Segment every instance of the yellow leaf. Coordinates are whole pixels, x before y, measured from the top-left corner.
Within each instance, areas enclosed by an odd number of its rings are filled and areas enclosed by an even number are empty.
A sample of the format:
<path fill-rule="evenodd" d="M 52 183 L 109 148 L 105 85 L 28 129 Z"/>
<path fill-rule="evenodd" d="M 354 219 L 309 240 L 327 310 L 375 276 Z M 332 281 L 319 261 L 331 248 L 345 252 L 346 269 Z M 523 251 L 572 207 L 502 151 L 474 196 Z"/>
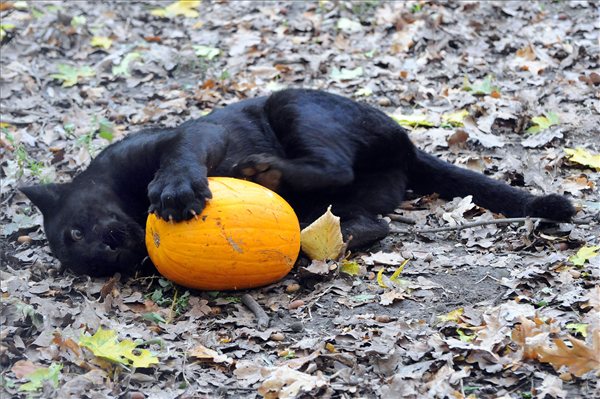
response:
<path fill-rule="evenodd" d="M 134 367 L 146 367 L 158 363 L 158 359 L 147 350 L 137 348 L 138 344 L 130 340 L 124 340 L 119 342 L 116 331 L 100 328 L 93 336 L 85 335 L 81 335 L 79 345 L 87 348 L 96 356 L 104 358 L 113 362 L 125 365 L 130 365 Z"/>
<path fill-rule="evenodd" d="M 435 123 L 429 120 L 427 115 L 423 114 L 417 114 L 405 115 L 397 114 L 395 115 L 393 114 L 388 115 L 399 124 L 403 126 L 408 126 L 415 127 L 419 126 L 430 127 L 435 126 Z"/>
<path fill-rule="evenodd" d="M 360 272 L 360 266 L 356 261 L 352 261 L 344 260 L 341 265 L 340 267 L 340 271 L 344 273 L 348 274 L 352 276 L 358 275 Z"/>
<path fill-rule="evenodd" d="M 111 39 L 107 37 L 97 36 L 92 37 L 92 38 L 90 43 L 92 47 L 100 47 L 106 50 L 110 48 L 112 44 L 112 39 Z"/>
<path fill-rule="evenodd" d="M 325 349 L 331 353 L 333 353 L 337 352 L 337 351 L 334 345 L 330 343 L 326 343 L 325 345 Z"/>
<path fill-rule="evenodd" d="M 378 285 L 382 288 L 388 288 L 388 287 L 383 281 L 383 273 L 385 268 L 383 266 L 379 271 L 377 275 L 377 281 Z"/>
<path fill-rule="evenodd" d="M 164 8 L 155 9 L 151 11 L 152 15 L 165 18 L 172 18 L 180 15 L 185 17 L 192 18 L 198 17 L 200 15 L 196 9 L 200 4 L 200 0 L 180 0 L 175 2 Z"/>
<path fill-rule="evenodd" d="M 568 148 L 563 149 L 569 157 L 569 161 L 582 165 L 594 168 L 600 171 L 600 154 L 593 154 L 585 149 L 581 148 L 574 148 L 576 149 Z"/>
<path fill-rule="evenodd" d="M 468 116 L 469 112 L 466 110 L 461 110 L 451 113 L 443 114 L 441 117 L 443 122 L 444 122 L 456 127 L 461 127 L 464 125 L 463 122 L 464 118 Z"/>
<path fill-rule="evenodd" d="M 450 321 L 458 323 L 460 322 L 460 316 L 462 316 L 464 309 L 462 308 L 458 308 L 444 315 L 438 316 L 438 319 L 441 321 L 446 322 Z"/>
<path fill-rule="evenodd" d="M 390 281 L 394 282 L 397 280 L 404 269 L 405 265 L 408 263 L 409 259 L 406 259 L 397 269 L 392 275 L 390 278 Z"/>
<path fill-rule="evenodd" d="M 330 206 L 324 214 L 307 227 L 301 231 L 301 246 L 302 250 L 310 259 L 317 260 L 334 260 L 338 258 L 344 246 L 340 224 L 340 218 L 332 214 Z"/>
<path fill-rule="evenodd" d="M 569 261 L 573 263 L 574 265 L 578 266 L 582 266 L 593 257 L 598 256 L 598 250 L 600 250 L 600 246 L 585 246 L 580 248 L 576 254 L 569 257 Z"/>

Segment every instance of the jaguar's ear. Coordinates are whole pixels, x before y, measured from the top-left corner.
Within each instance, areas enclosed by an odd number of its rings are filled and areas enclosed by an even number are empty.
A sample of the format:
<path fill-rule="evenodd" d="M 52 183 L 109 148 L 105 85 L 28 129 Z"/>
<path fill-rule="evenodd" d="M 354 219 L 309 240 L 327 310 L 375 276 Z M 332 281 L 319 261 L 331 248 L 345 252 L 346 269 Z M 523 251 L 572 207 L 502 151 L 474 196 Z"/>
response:
<path fill-rule="evenodd" d="M 41 210 L 44 215 L 51 213 L 54 210 L 58 209 L 60 200 L 60 194 L 63 190 L 63 185 L 59 184 L 47 184 L 45 185 L 40 185 L 21 187 L 18 189 L 22 192 Z"/>

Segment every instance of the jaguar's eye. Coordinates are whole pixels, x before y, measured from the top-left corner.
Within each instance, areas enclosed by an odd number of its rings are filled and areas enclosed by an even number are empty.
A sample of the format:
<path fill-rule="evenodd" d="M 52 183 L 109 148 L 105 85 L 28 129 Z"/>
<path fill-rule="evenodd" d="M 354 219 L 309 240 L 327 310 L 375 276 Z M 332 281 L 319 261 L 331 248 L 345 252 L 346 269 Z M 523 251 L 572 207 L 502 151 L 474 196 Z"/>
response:
<path fill-rule="evenodd" d="M 81 230 L 77 229 L 72 229 L 70 232 L 70 236 L 73 241 L 78 241 L 82 239 L 83 239 L 83 234 Z"/>

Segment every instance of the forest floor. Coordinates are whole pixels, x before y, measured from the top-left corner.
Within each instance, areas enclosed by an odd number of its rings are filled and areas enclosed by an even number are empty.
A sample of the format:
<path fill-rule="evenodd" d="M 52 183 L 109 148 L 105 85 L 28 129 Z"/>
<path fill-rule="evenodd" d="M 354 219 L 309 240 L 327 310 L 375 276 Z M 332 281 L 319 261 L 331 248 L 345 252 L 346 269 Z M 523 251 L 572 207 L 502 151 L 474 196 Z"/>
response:
<path fill-rule="evenodd" d="M 581 158 L 600 151 L 599 5 L 592 1 L 512 2 L 388 2 L 377 1 L 261 2 L 125 2 L 15 2 L 0 3 L 2 45 L 0 60 L 2 203 L 0 346 L 0 397 L 147 398 L 279 397 L 584 398 L 600 397 L 597 375 L 600 367 L 600 288 L 598 158 Z M 498 218 L 467 199 L 444 202 L 432 196 L 404 201 L 395 213 L 415 221 L 414 225 L 392 222 L 394 233 L 375 246 L 347 257 L 360 268 L 311 267 L 303 260 L 282 282 L 248 292 L 267 312 L 272 322 L 266 330 L 258 330 L 254 316 L 241 302 L 242 292 L 197 292 L 173 285 L 159 277 L 91 278 L 61 270 L 45 242 L 40 213 L 16 188 L 25 184 L 69 181 L 107 144 L 150 124 L 173 126 L 240 99 L 265 95 L 287 86 L 326 89 L 377 106 L 405 125 L 418 146 L 456 164 L 479 171 L 536 193 L 566 194 L 577 206 L 579 224 L 539 226 L 532 222 L 429 233 L 416 230 Z M 115 332 L 119 341 L 133 340 L 157 359 L 142 367 L 118 356 L 111 362 L 81 347 L 101 328 Z M 397 280 L 390 277 L 405 259 L 410 259 Z M 571 147 L 580 158 L 568 159 Z"/>

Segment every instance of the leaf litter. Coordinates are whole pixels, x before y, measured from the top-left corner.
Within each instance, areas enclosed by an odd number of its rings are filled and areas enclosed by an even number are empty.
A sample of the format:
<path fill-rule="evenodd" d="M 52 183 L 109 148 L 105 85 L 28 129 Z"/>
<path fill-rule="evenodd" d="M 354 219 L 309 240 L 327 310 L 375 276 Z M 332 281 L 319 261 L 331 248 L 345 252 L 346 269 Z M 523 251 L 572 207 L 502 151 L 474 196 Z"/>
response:
<path fill-rule="evenodd" d="M 0 162 L 2 169 L 2 228 L 0 277 L 2 340 L 0 347 L 2 396 L 13 397 L 302 397 L 598 397 L 598 352 L 600 303 L 598 241 L 598 127 L 600 123 L 596 2 L 490 2 L 441 4 L 433 2 L 201 2 L 197 1 L 96 3 L 19 1 L 1 3 Z M 50 253 L 40 227 L 41 217 L 15 188 L 31 182 L 67 181 L 108 143 L 151 123 L 172 126 L 243 98 L 267 94 L 284 86 L 327 89 L 368 102 L 399 118 L 417 144 L 447 160 L 536 191 L 572 194 L 584 225 L 491 225 L 434 234 L 411 234 L 408 226 L 392 220 L 393 234 L 367 250 L 346 255 L 338 246 L 319 263 L 303 261 L 282 282 L 249 292 L 271 317 L 270 327 L 260 332 L 252 313 L 240 303 L 242 293 L 185 292 L 156 277 L 98 279 L 63 273 Z M 464 198 L 446 202 L 429 195 L 400 203 L 396 214 L 413 220 L 417 229 L 496 219 Z M 91 338 L 103 330 L 110 350 Z M 78 346 L 83 342 L 96 349 L 100 356 Z"/>

